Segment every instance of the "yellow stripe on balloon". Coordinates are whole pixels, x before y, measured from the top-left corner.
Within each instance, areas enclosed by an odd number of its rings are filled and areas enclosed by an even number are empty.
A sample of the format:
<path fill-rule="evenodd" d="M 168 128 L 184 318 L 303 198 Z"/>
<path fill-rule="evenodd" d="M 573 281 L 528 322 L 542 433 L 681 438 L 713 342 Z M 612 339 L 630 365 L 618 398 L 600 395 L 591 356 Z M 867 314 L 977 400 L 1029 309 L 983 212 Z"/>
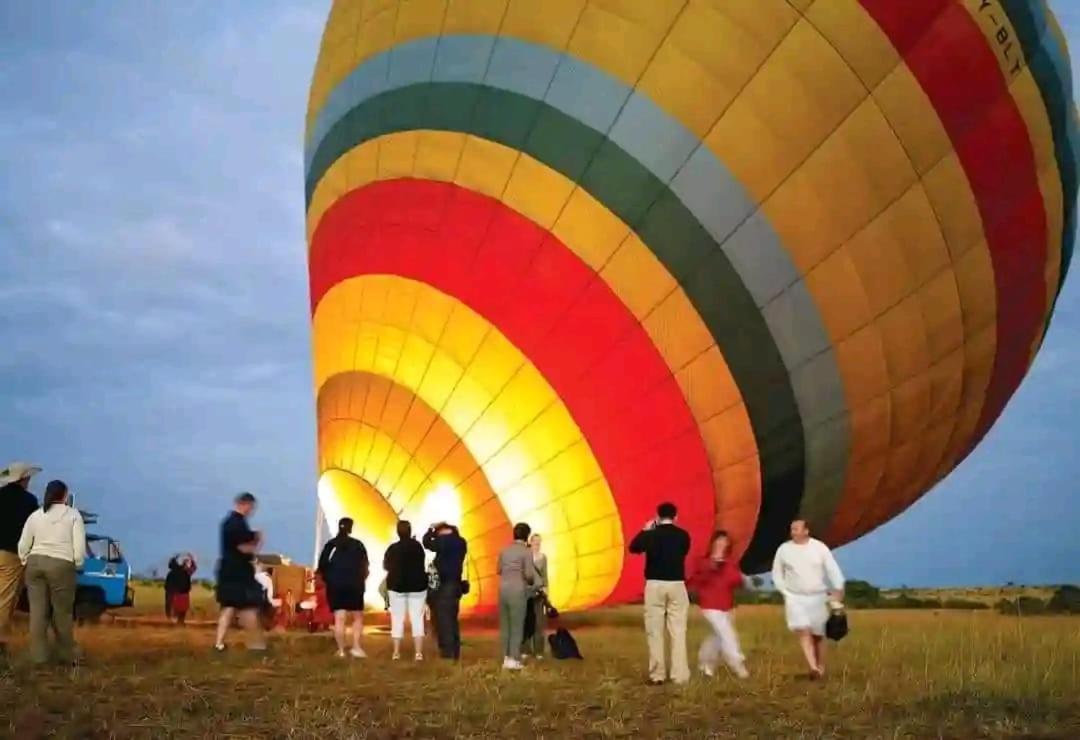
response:
<path fill-rule="evenodd" d="M 545 4 L 510 2 L 498 33 L 570 51 L 634 86 L 696 134 L 729 167 L 755 200 L 765 200 L 783 183 L 788 186 L 766 205 L 767 215 L 788 227 L 779 232 L 806 278 L 816 302 L 828 316 L 852 415 L 850 493 L 866 479 L 903 478 L 895 458 L 916 459 L 928 467 L 941 450 L 917 454 L 890 448 L 907 446 L 926 420 L 893 415 L 893 377 L 900 373 L 924 375 L 902 391 L 917 396 L 914 408 L 939 410 L 938 426 L 952 426 L 961 385 L 965 391 L 955 448 L 974 431 L 993 358 L 977 325 L 963 323 L 964 335 L 980 343 L 966 352 L 956 338 L 971 301 L 993 308 L 993 283 L 975 281 L 990 265 L 973 196 L 932 106 L 894 50 L 868 14 L 853 0 L 813 3 L 799 9 L 779 0 L 688 4 L 675 14 L 675 5 L 627 2 L 617 3 L 563 3 L 547 15 Z M 919 274 L 953 258 L 956 276 L 950 289 L 947 268 L 928 278 L 918 295 L 895 307 L 869 306 L 867 296 L 835 294 L 837 284 L 858 287 L 857 279 L 830 283 L 826 276 L 845 273 L 849 279 L 858 259 L 839 248 L 876 224 L 891 229 L 891 258 Z M 931 232 L 922 252 L 910 253 L 911 228 L 897 222 L 900 214 L 942 223 L 947 251 Z M 595 267 L 607 261 L 624 233 L 618 224 L 597 241 L 569 245 Z M 469 186 L 493 194 L 515 163 L 517 154 L 488 159 L 493 170 Z M 384 36 L 352 60 L 352 67 L 395 44 L 438 33 L 432 21 L 427 34 Z M 667 35 L 647 31 L 635 18 L 635 12 L 656 12 L 662 29 L 674 18 Z M 495 33 L 493 15 L 481 23 L 458 22 L 454 32 Z M 891 128 L 901 144 L 891 148 L 877 146 L 883 128 Z M 839 169 L 847 179 L 828 178 L 829 155 L 845 158 Z M 918 328 L 923 316 L 944 308 L 927 331 Z M 926 444 L 942 445 L 948 433 L 925 435 Z M 959 356 L 966 358 L 962 383 L 953 376 Z M 452 3 L 446 18 L 477 2 Z M 813 153 L 818 167 L 796 173 Z M 578 210 L 580 191 L 573 191 L 568 209 Z M 866 168 L 856 158 L 869 155 L 877 167 Z M 610 53 L 612 48 L 627 48 L 625 61 Z M 313 94 L 311 112 L 317 112 L 324 100 Z M 973 212 L 974 233 L 964 228 Z M 952 340 L 951 354 L 938 346 Z M 960 253 L 979 244 L 978 254 Z M 852 470 L 862 467 L 856 483 Z M 543 224 L 543 214 L 529 214 Z"/>
<path fill-rule="evenodd" d="M 425 284 L 395 276 L 371 275 L 349 279 L 332 288 L 320 302 L 313 320 L 316 389 L 341 372 L 364 372 L 384 376 L 412 392 L 442 418 L 480 466 L 475 475 L 485 477 L 511 521 L 527 521 L 544 534 L 551 557 L 552 593 L 564 607 L 585 607 L 602 601 L 616 584 L 622 567 L 623 543 L 620 520 L 611 492 L 596 461 L 570 413 L 534 365 L 493 326 L 462 303 Z M 414 301 L 411 318 L 386 310 L 396 295 Z"/>
<path fill-rule="evenodd" d="M 994 322 L 994 281 L 982 282 L 991 264 L 975 200 L 936 111 L 886 37 L 858 3 L 843 1 L 813 3 L 709 134 L 708 140 L 758 200 L 795 262 L 817 304 L 835 348 L 850 412 L 852 448 L 832 535 L 839 542 L 851 537 L 867 501 L 933 476 L 947 448 L 960 446 L 975 428 L 993 361 L 993 336 L 987 353 L 981 330 Z M 808 77 L 801 72 L 809 67 L 821 73 Z"/>
<path fill-rule="evenodd" d="M 751 538 L 761 486 L 756 440 L 744 402 L 721 352 L 688 297 L 663 265 L 622 220 L 565 176 L 528 155 L 502 145 L 465 134 L 424 130 L 382 136 L 361 144 L 334 163 L 314 191 L 307 218 L 309 243 L 323 215 L 341 195 L 377 180 L 411 176 L 456 183 L 501 200 L 511 208 L 551 232 L 601 276 L 625 306 L 640 321 L 678 383 L 701 432 L 715 476 L 718 520 L 745 543 Z"/>
<path fill-rule="evenodd" d="M 443 497 L 452 497 L 447 515 L 458 526 L 469 542 L 470 578 L 474 584 L 465 606 L 493 606 L 497 601 L 495 561 L 509 534 L 511 527 L 484 475 L 475 475 L 479 467 L 457 436 L 435 412 L 406 389 L 383 377 L 362 373 L 348 373 L 330 378 L 322 387 L 318 399 L 320 473 L 332 470 L 346 471 L 371 488 L 367 497 L 358 493 L 338 503 L 358 522 L 367 522 L 387 505 L 397 518 L 410 520 L 416 528 L 430 525 Z M 328 495 L 335 496 L 339 486 L 332 488 Z"/>
<path fill-rule="evenodd" d="M 520 39 L 572 54 L 632 86 L 640 84 L 642 91 L 701 138 L 705 136 L 721 111 L 735 98 L 798 18 L 798 12 L 784 0 L 725 0 L 721 2 L 687 2 L 683 0 L 544 0 L 495 0 L 412 0 L 371 6 L 354 32 L 352 45 L 343 39 L 333 46 L 324 46 L 316 66 L 307 115 L 308 130 L 332 90 L 360 64 L 395 45 L 444 33 L 498 35 Z"/>
<path fill-rule="evenodd" d="M 958 422 L 951 435 L 944 438 L 940 422 L 928 429 L 926 439 L 947 440 L 944 453 L 936 457 L 933 449 L 938 444 L 924 444 L 913 458 L 921 462 L 914 471 L 894 469 L 887 490 L 880 490 L 875 497 L 891 505 L 874 508 L 863 521 L 863 528 L 877 526 L 903 510 L 934 482 L 954 467 L 976 427 L 981 411 L 986 384 L 990 376 L 986 365 L 993 362 L 995 354 L 994 338 L 989 336 L 996 318 L 988 291 L 993 286 L 992 271 L 988 256 L 984 256 L 985 242 L 981 239 L 975 255 L 965 254 L 967 270 L 957 272 L 957 279 L 968 283 L 959 287 L 963 295 L 967 286 L 984 285 L 983 290 L 966 290 L 969 299 L 964 302 L 967 348 L 964 381 L 964 397 L 960 404 Z M 1063 196 L 1048 114 L 1037 84 L 1023 60 L 1021 47 L 1007 15 L 996 0 L 963 0 L 962 4 L 983 32 L 989 47 L 994 51 L 1013 100 L 1025 122 L 1035 156 L 1035 164 L 1048 228 L 1045 276 L 1047 283 L 1047 316 L 1056 291 L 1061 257 L 1059 244 L 1063 218 Z M 1032 362 L 1041 342 L 1041 333 L 1033 343 L 1030 355 Z M 911 106 L 906 103 L 891 109 L 911 111 Z M 942 383 L 951 383 L 953 379 L 943 372 Z M 926 115 L 920 119 L 925 122 L 932 119 Z"/>

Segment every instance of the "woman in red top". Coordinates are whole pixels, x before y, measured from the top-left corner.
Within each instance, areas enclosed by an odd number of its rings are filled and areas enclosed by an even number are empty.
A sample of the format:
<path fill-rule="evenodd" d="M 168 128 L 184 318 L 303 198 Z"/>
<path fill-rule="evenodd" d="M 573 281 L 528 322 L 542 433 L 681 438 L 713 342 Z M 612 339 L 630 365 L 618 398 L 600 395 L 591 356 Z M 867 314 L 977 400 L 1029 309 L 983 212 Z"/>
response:
<path fill-rule="evenodd" d="M 743 585 L 744 577 L 737 562 L 728 558 L 731 548 L 731 542 L 725 530 L 718 530 L 712 537 L 709 548 L 709 555 L 691 580 L 690 586 L 697 594 L 698 604 L 713 633 L 704 640 L 699 652 L 699 669 L 707 676 L 713 676 L 720 655 L 738 677 L 746 679 L 749 675 L 734 626 L 734 592 Z"/>

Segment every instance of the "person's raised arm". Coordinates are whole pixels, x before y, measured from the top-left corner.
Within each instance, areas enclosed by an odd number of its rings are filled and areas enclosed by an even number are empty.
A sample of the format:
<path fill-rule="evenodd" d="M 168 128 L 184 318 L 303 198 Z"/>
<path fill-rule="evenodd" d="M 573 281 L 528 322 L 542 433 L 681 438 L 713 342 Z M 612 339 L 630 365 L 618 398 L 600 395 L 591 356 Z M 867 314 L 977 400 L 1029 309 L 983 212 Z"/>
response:
<path fill-rule="evenodd" d="M 434 528 L 430 528 L 423 536 L 422 541 L 423 546 L 430 551 L 437 552 L 436 545 L 438 540 L 438 536 Z"/>
<path fill-rule="evenodd" d="M 73 546 L 73 557 L 76 568 L 81 568 L 85 560 L 86 554 L 86 536 L 84 523 L 81 515 L 75 510 L 72 530 Z"/>
<path fill-rule="evenodd" d="M 651 535 L 651 530 L 643 529 L 636 534 L 629 544 L 629 552 L 633 554 L 642 554 L 646 552 L 648 541 Z"/>
<path fill-rule="evenodd" d="M 33 514 L 26 520 L 21 533 L 17 548 L 19 559 L 24 565 L 34 544 L 33 525 L 35 518 Z"/>

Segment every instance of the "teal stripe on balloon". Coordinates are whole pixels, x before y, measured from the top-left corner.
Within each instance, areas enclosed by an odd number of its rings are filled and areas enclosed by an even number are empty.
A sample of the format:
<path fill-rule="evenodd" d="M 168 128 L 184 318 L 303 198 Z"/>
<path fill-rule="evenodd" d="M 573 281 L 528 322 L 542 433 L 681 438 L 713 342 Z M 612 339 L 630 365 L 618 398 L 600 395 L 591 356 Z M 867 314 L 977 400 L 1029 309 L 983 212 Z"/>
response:
<path fill-rule="evenodd" d="M 838 503 L 850 447 L 850 431 L 842 382 L 831 344 L 817 308 L 791 258 L 757 205 L 721 161 L 687 128 L 648 99 L 598 67 L 545 47 L 511 38 L 476 35 L 457 35 L 411 41 L 369 59 L 333 90 L 313 123 L 306 158 L 310 183 L 315 156 L 336 125 L 360 104 L 381 94 L 431 82 L 467 83 L 518 95 L 525 100 L 544 103 L 526 127 L 546 128 L 543 110 L 552 109 L 572 119 L 594 136 L 605 136 L 650 178 L 650 199 L 666 192 L 704 229 L 727 259 L 763 317 L 791 380 L 806 441 L 806 475 L 802 514 L 823 529 Z M 618 213 L 618 202 L 635 199 L 632 178 L 610 196 Z M 497 108 L 475 117 L 475 134 L 483 136 L 484 117 L 503 115 Z M 714 293 L 694 301 L 699 311 L 720 297 Z M 521 132 L 517 139 L 502 142 L 519 149 L 525 145 Z M 437 128 L 426 117 L 416 127 Z M 560 170 L 575 180 L 574 171 Z"/>

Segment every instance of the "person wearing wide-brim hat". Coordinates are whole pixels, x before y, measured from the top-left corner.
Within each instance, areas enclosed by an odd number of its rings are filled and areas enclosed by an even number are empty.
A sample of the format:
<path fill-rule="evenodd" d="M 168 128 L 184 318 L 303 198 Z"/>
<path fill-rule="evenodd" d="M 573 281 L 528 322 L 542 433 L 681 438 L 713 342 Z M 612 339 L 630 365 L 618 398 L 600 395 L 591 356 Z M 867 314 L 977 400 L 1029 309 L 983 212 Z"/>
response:
<path fill-rule="evenodd" d="M 28 490 L 31 478 L 43 469 L 39 466 L 23 462 L 13 462 L 0 471 L 0 653 L 4 653 L 9 635 L 11 617 L 16 606 L 24 574 L 24 567 L 18 555 L 18 543 L 27 519 L 38 507 L 38 499 Z"/>

